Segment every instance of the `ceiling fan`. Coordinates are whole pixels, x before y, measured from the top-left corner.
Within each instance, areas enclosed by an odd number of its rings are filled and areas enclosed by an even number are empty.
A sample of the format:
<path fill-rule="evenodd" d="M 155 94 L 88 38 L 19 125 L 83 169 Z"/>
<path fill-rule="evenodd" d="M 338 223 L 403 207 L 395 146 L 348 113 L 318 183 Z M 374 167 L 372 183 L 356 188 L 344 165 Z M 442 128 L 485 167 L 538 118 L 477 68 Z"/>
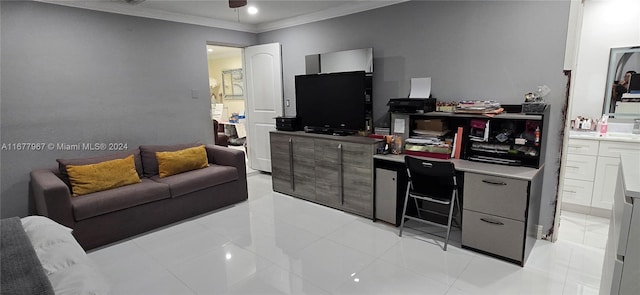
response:
<path fill-rule="evenodd" d="M 242 7 L 246 5 L 247 5 L 247 0 L 229 0 L 229 7 L 232 8 L 237 8 Z"/>

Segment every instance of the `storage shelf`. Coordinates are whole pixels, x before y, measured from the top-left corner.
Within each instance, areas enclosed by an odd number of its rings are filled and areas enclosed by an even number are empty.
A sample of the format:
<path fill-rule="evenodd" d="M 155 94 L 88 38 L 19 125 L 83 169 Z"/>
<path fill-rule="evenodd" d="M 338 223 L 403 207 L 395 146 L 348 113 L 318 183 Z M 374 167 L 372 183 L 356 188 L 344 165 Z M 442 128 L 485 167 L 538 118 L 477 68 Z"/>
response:
<path fill-rule="evenodd" d="M 514 113 L 503 113 L 496 115 L 492 117 L 485 115 L 481 114 L 461 113 L 435 112 L 429 112 L 425 113 L 401 113 L 401 114 L 413 116 L 434 117 L 446 117 L 469 118 L 496 119 L 507 119 L 530 120 L 541 120 L 543 115 L 536 114 Z"/>

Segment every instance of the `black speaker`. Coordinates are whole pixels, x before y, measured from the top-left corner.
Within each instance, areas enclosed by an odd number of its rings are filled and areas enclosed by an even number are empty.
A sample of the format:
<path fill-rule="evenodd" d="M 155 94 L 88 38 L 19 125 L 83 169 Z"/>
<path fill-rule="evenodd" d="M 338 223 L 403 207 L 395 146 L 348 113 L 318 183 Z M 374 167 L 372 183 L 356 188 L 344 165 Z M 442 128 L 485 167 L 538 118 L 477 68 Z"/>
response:
<path fill-rule="evenodd" d="M 276 128 L 277 130 L 286 131 L 298 131 L 302 130 L 302 125 L 301 127 L 300 119 L 297 117 L 289 117 L 286 116 L 282 117 L 276 117 Z"/>

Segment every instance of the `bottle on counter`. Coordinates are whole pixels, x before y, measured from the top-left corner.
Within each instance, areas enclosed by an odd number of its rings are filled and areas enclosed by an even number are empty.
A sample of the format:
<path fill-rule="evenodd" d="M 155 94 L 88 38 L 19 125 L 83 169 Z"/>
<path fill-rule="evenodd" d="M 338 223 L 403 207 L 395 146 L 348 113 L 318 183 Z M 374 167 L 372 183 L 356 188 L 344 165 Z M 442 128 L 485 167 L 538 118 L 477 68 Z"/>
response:
<path fill-rule="evenodd" d="M 598 135 L 601 137 L 606 135 L 608 127 L 608 115 L 604 114 L 606 115 L 603 115 L 599 125 L 599 131 Z"/>

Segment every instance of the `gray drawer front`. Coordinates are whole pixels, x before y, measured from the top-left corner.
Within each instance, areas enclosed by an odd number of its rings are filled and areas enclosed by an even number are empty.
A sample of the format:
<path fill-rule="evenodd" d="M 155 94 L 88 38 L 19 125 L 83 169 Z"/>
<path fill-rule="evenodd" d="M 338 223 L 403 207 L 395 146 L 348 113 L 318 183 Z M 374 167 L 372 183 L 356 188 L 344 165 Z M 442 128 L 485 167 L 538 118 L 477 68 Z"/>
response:
<path fill-rule="evenodd" d="M 339 155 L 339 151 L 338 146 L 343 143 L 337 141 L 325 140 L 320 140 L 316 139 L 314 142 L 315 146 L 315 159 L 318 161 L 322 161 L 328 163 L 334 164 L 338 164 Z"/>
<path fill-rule="evenodd" d="M 499 177 L 473 173 L 465 173 L 464 180 L 464 209 L 467 209 L 522 221 L 525 221 L 525 216 L 527 201 L 527 195 L 528 181 Z"/>
<path fill-rule="evenodd" d="M 344 143 L 343 146 L 343 164 L 371 170 L 373 162 L 373 153 L 374 155 L 373 145 L 369 145 L 352 143 Z"/>
<path fill-rule="evenodd" d="M 522 261 L 523 257 L 523 248 L 525 229 L 523 222 L 467 210 L 463 210 L 462 241 L 462 245 L 498 255 L 518 261 Z"/>
<path fill-rule="evenodd" d="M 372 165 L 373 145 L 339 142 L 341 141 L 321 140 L 315 139 L 315 159 L 338 164 L 338 160 L 340 151 L 338 146 L 342 146 L 342 164 L 347 165 L 370 169 Z"/>

